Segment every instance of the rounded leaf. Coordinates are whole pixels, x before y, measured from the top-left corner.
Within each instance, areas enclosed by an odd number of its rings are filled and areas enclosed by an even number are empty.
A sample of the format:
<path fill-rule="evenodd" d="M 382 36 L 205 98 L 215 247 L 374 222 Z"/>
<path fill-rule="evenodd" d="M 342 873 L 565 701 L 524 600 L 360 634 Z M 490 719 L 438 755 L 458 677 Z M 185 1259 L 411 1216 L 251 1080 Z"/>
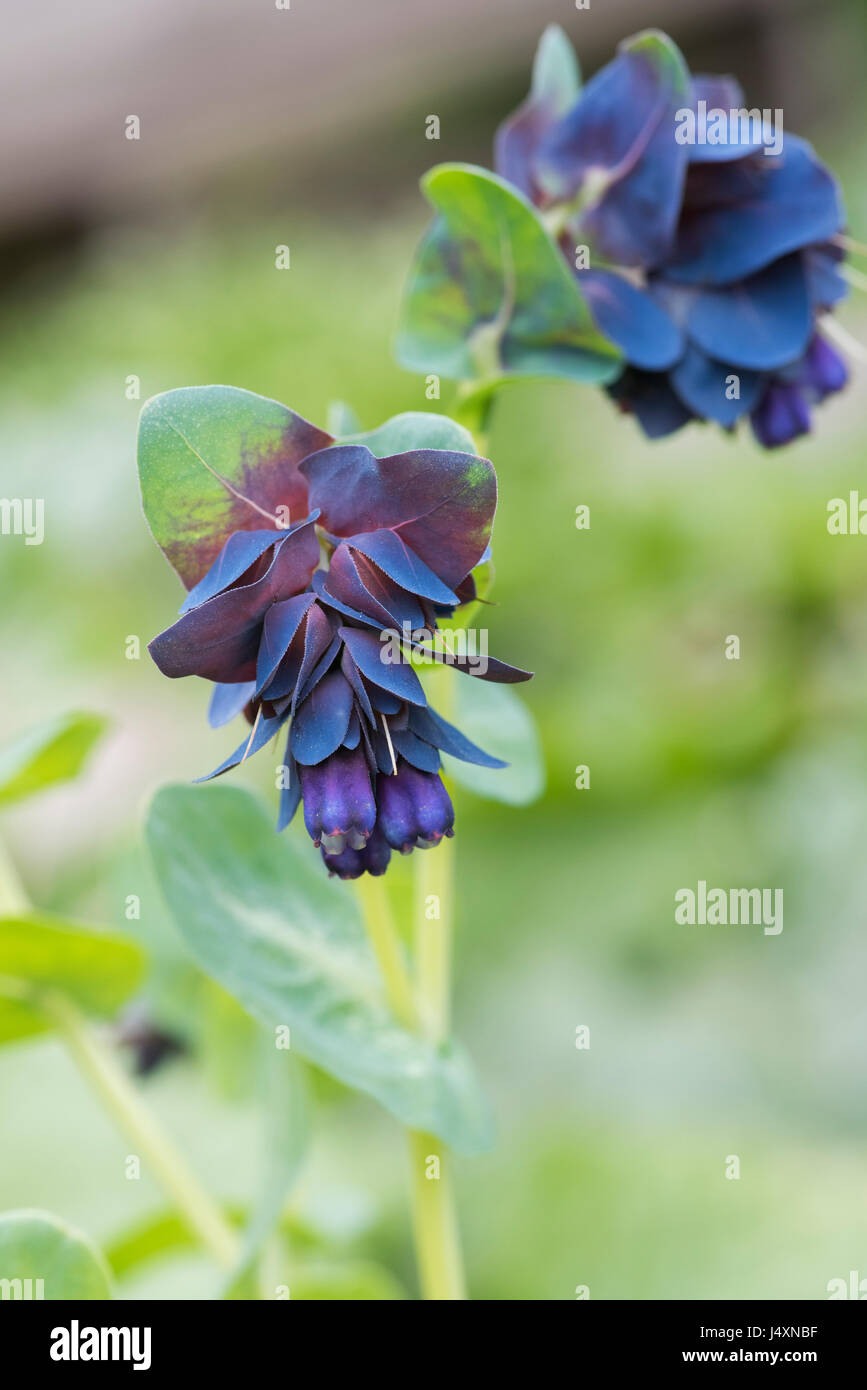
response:
<path fill-rule="evenodd" d="M 49 1029 L 50 1021 L 38 1008 L 38 994 L 53 990 L 60 991 L 86 1012 L 102 1017 L 113 1015 L 138 987 L 143 973 L 144 957 L 140 948 L 128 938 L 95 930 L 42 913 L 0 918 L 0 1043 Z"/>
<path fill-rule="evenodd" d="M 22 799 L 53 785 L 75 778 L 83 769 L 92 750 L 107 727 L 107 721 L 98 715 L 71 713 L 39 725 L 0 749 L 0 806 Z"/>
<path fill-rule="evenodd" d="M 278 402 L 241 389 L 225 386 L 179 388 L 149 399 L 142 409 L 139 426 L 138 455 L 143 507 L 154 537 L 188 589 L 205 575 L 231 534 L 240 530 L 282 529 L 306 516 L 306 487 L 297 467 L 307 455 L 332 444 L 332 437 Z"/>
<path fill-rule="evenodd" d="M 25 1209 L 3 1213 L 0 1217 L 0 1297 L 16 1299 L 73 1300 L 99 1301 L 112 1299 L 110 1271 L 100 1251 L 84 1234 L 47 1212 Z"/>
<path fill-rule="evenodd" d="M 397 349 L 399 360 L 410 369 L 461 379 L 509 374 L 558 375 L 596 383 L 609 381 L 620 372 L 621 352 L 599 332 L 575 276 L 529 201 L 504 180 L 486 170 L 469 165 L 447 164 L 435 167 L 423 180 L 424 191 L 439 214 L 417 253 L 407 289 Z"/>
<path fill-rule="evenodd" d="M 539 735 L 533 716 L 525 703 L 509 686 L 453 676 L 458 683 L 455 698 L 454 722 L 463 734 L 490 754 L 509 764 L 504 769 L 490 769 L 443 754 L 443 765 L 449 777 L 480 796 L 513 805 L 528 805 L 544 792 L 545 774 Z"/>
<path fill-rule="evenodd" d="M 200 966 L 267 1027 L 289 1026 L 292 1047 L 348 1085 L 374 1096 L 405 1125 L 436 1134 L 459 1152 L 474 1153 L 488 1146 L 491 1130 L 488 1109 L 466 1055 L 452 1040 L 436 1045 L 395 1022 L 387 1005 L 376 962 L 366 937 L 355 898 L 347 886 L 326 876 L 319 855 L 275 834 L 269 816 L 253 795 L 236 788 L 169 786 L 159 792 L 149 813 L 147 836 L 162 889 L 179 930 Z"/>

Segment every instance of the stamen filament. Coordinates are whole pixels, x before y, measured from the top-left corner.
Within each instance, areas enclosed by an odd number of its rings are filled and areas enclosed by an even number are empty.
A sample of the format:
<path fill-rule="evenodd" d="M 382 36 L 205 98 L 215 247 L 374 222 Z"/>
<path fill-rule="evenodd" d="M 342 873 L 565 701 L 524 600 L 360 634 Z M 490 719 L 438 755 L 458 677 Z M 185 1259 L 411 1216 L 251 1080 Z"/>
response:
<path fill-rule="evenodd" d="M 855 267 L 847 264 L 838 266 L 838 272 L 856 288 L 863 291 L 867 290 L 867 275 Z"/>
<path fill-rule="evenodd" d="M 260 721 L 262 713 L 262 704 L 260 703 L 252 729 L 243 755 L 239 766 L 244 763 L 248 755 Z"/>
<path fill-rule="evenodd" d="M 381 717 L 392 763 L 393 775 L 397 775 L 396 759 L 391 737 L 385 714 L 381 712 Z"/>
<path fill-rule="evenodd" d="M 838 234 L 831 238 L 832 242 L 843 249 L 852 254 L 867 256 L 867 245 L 843 234 Z"/>
<path fill-rule="evenodd" d="M 821 321 L 822 329 L 831 337 L 856 361 L 867 364 L 867 348 L 843 327 L 841 323 L 830 315 L 826 315 Z"/>

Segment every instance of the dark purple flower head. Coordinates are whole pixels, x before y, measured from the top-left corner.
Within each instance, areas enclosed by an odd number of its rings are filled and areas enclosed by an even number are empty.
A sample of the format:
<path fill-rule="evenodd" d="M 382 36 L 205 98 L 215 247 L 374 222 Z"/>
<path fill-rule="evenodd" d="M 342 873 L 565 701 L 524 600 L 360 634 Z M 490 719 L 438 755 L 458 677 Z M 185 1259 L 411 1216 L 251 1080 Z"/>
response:
<path fill-rule="evenodd" d="M 576 245 L 588 247 L 589 266 L 574 271 L 600 330 L 623 351 L 627 366 L 609 391 L 624 410 L 634 413 L 649 437 L 668 435 L 692 419 L 713 420 L 730 430 L 742 416 L 751 416 L 756 436 L 767 445 L 781 444 L 810 428 L 809 404 L 846 385 L 846 368 L 816 328 L 848 290 L 839 268 L 845 215 L 837 181 L 806 142 L 744 109 L 743 94 L 731 77 L 691 77 L 677 48 L 665 35 L 649 31 L 623 43 L 617 56 L 563 109 L 564 61 L 539 63 L 529 101 L 499 129 L 495 152 L 496 168 L 539 206 L 573 264 Z M 567 42 L 545 37 L 548 53 Z"/>
<path fill-rule="evenodd" d="M 488 767 L 504 766 L 469 741 L 429 706 L 411 658 L 447 662 L 473 677 L 502 682 L 526 681 L 530 674 L 469 650 L 431 649 L 439 621 L 476 595 L 472 572 L 488 552 L 496 500 L 495 472 L 488 460 L 449 451 L 420 450 L 381 459 L 359 444 L 318 449 L 299 464 L 307 517 L 287 530 L 233 531 L 212 565 L 189 592 L 178 621 L 149 645 L 157 666 L 168 676 L 200 675 L 216 683 L 208 718 L 217 727 L 244 711 L 253 728 L 235 751 L 210 776 L 220 775 L 261 749 L 288 725 L 278 829 L 288 824 L 303 801 L 305 825 L 330 871 L 344 877 L 384 873 L 392 852 L 432 847 L 453 833 L 453 809 L 440 776 L 441 752 Z"/>

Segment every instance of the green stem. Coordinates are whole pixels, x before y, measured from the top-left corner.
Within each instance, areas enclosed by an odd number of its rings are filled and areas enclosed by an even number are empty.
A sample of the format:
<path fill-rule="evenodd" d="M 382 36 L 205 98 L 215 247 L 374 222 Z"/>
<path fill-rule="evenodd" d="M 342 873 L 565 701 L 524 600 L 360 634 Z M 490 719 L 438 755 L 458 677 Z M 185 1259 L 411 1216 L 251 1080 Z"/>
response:
<path fill-rule="evenodd" d="M 454 839 L 445 838 L 433 850 L 417 852 L 414 870 L 414 932 L 416 977 L 420 1012 L 427 1035 L 437 1043 L 449 1035 L 450 1028 L 451 961 L 452 953 L 455 852 Z"/>
<path fill-rule="evenodd" d="M 57 1028 L 82 1074 L 92 1085 L 108 1112 L 166 1191 L 191 1229 L 221 1267 L 231 1269 L 238 1257 L 240 1246 L 236 1234 L 210 1196 L 201 1186 L 195 1174 L 175 1148 L 110 1052 L 102 1046 L 75 1005 L 60 993 L 40 995 L 40 1006 Z"/>
<path fill-rule="evenodd" d="M 445 837 L 436 848 L 415 853 L 413 910 L 416 981 L 419 1012 L 425 1032 L 436 1045 L 444 1041 L 450 1033 L 452 951 L 455 889 L 455 841 Z M 418 1132 L 410 1134 L 410 1157 L 412 1176 L 413 1222 L 422 1293 L 426 1300 L 465 1300 L 467 1296 L 455 1200 L 451 1177 L 451 1158 L 439 1140 Z M 453 680 L 446 679 L 437 684 L 437 707 L 444 718 L 453 718 L 454 691 Z"/>
<path fill-rule="evenodd" d="M 357 882 L 367 932 L 378 961 L 392 1012 L 406 1027 L 420 1030 L 437 1043 L 448 1034 L 452 841 L 445 841 L 432 852 L 417 851 L 415 907 L 418 988 L 416 995 L 404 961 L 404 951 L 382 879 L 364 875 Z M 409 1131 L 412 1219 L 421 1291 L 426 1300 L 463 1300 L 466 1296 L 448 1157 L 438 1139 L 418 1131 Z M 427 918 L 428 890 L 436 896 L 440 920 Z M 428 861 L 440 860 L 438 873 L 430 874 Z"/>
<path fill-rule="evenodd" d="M 411 979 L 405 965 L 404 952 L 382 877 L 364 874 L 357 881 L 366 929 L 383 977 L 389 1003 L 396 1018 L 407 1027 L 414 1028 L 417 1023 L 417 1015 Z"/>
<path fill-rule="evenodd" d="M 410 1131 L 409 1142 L 412 1183 L 412 1211 L 414 1235 L 421 1288 L 424 1299 L 434 1301 L 457 1301 L 467 1299 L 456 1211 L 448 1157 L 439 1141 L 431 1136 L 417 1131 Z"/>
<path fill-rule="evenodd" d="M 30 907 L 24 887 L 4 843 L 0 840 L 0 917 L 10 917 L 19 916 L 28 912 Z"/>
<path fill-rule="evenodd" d="M 475 437 L 476 451 L 480 456 L 487 456 L 488 446 L 488 433 L 500 374 L 495 374 L 480 380 L 465 381 L 460 384 L 455 403 L 454 413 L 457 420 Z"/>
<path fill-rule="evenodd" d="M 6 985 L 8 992 L 37 1006 L 55 1026 L 85 1079 L 90 1082 L 110 1115 L 134 1145 L 194 1233 L 221 1267 L 232 1268 L 241 1249 L 235 1232 L 159 1124 L 109 1050 L 101 1044 L 74 1003 L 58 991 L 36 991 L 24 982 L 10 981 Z M 29 913 L 33 909 L 4 844 L 0 840 L 0 917 Z"/>
<path fill-rule="evenodd" d="M 426 1300 L 462 1300 L 467 1298 L 449 1156 L 439 1140 L 415 1131 L 410 1136 L 414 1234 L 422 1293 Z M 450 989 L 454 890 L 454 840 L 445 838 L 434 850 L 416 852 L 414 883 L 415 954 L 419 1011 L 425 1031 L 435 1044 L 447 1039 L 450 1028 Z"/>

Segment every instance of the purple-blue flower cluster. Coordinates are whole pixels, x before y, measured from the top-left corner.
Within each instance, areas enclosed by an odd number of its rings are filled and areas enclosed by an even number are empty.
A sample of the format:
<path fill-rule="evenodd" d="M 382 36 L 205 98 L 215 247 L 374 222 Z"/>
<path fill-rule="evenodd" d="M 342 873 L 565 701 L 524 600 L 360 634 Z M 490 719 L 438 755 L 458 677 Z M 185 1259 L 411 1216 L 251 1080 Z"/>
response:
<path fill-rule="evenodd" d="M 423 449 L 379 459 L 362 444 L 318 448 L 302 460 L 292 482 L 308 514 L 288 529 L 237 530 L 228 536 L 216 559 L 189 592 L 177 622 L 151 642 L 149 650 L 158 668 L 168 677 L 201 676 L 215 683 L 209 718 L 218 727 L 244 711 L 253 729 L 211 777 L 237 766 L 287 727 L 278 829 L 286 827 L 302 802 L 306 827 L 330 871 L 345 878 L 384 873 L 392 852 L 432 847 L 453 834 L 454 812 L 440 773 L 442 752 L 487 767 L 505 766 L 472 743 L 429 705 L 411 659 L 414 649 L 429 659 L 443 659 L 472 676 L 505 683 L 529 679 L 529 673 L 490 658 L 480 664 L 451 651 L 435 653 L 420 638 L 477 595 L 472 572 L 488 551 L 496 502 L 496 479 L 491 462 L 465 453 Z"/>
<path fill-rule="evenodd" d="M 748 415 L 757 439 L 766 447 L 782 446 L 810 429 L 812 406 L 846 385 L 847 366 L 820 330 L 823 319 L 848 292 L 840 267 L 845 214 L 837 182 L 807 142 L 744 110 L 743 92 L 731 77 L 691 76 L 678 50 L 665 35 L 650 32 L 623 43 L 617 56 L 581 89 L 564 77 L 563 34 L 553 29 L 543 38 L 532 93 L 497 132 L 495 170 L 530 198 L 561 242 L 600 330 L 622 350 L 627 366 L 608 391 L 625 411 L 635 414 L 648 437 L 668 436 L 692 419 L 712 420 L 729 430 Z M 709 129 L 707 111 L 717 115 Z"/>

